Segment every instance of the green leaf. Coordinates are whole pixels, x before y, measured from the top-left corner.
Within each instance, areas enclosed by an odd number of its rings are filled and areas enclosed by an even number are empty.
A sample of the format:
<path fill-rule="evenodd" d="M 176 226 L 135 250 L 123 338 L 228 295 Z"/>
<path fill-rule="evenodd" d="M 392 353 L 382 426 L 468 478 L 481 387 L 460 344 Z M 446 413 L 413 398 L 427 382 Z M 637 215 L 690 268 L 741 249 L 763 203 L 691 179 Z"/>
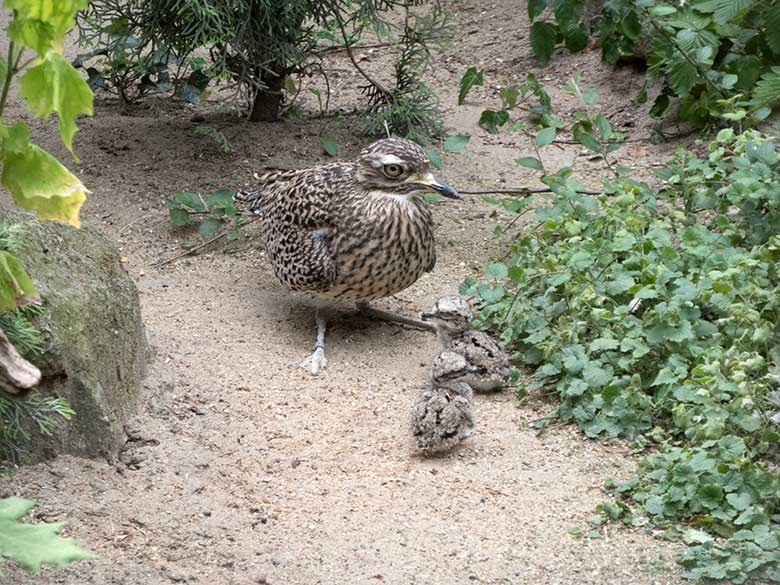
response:
<path fill-rule="evenodd" d="M 612 380 L 613 372 L 609 366 L 604 367 L 596 361 L 589 361 L 583 369 L 582 374 L 583 378 L 592 389 L 597 389 L 608 384 Z"/>
<path fill-rule="evenodd" d="M 446 139 L 443 145 L 443 149 L 447 152 L 456 153 L 463 153 L 470 139 L 470 134 L 459 134 L 457 135 L 451 136 Z"/>
<path fill-rule="evenodd" d="M 20 96 L 27 100 L 28 107 L 38 116 L 47 117 L 55 111 L 58 115 L 59 130 L 63 141 L 72 154 L 72 139 L 77 130 L 75 120 L 79 114 L 93 115 L 93 94 L 87 83 L 72 66 L 59 53 L 49 52 L 44 60 L 30 70 L 19 80 L 20 88 Z"/>
<path fill-rule="evenodd" d="M 508 276 L 508 270 L 506 265 L 502 263 L 491 263 L 486 266 L 485 271 L 485 277 L 489 279 L 502 280 L 506 279 Z"/>
<path fill-rule="evenodd" d="M 512 109 L 516 107 L 518 98 L 520 94 L 519 88 L 516 86 L 511 86 L 499 89 L 499 95 L 502 99 L 507 109 Z"/>
<path fill-rule="evenodd" d="M 430 166 L 435 169 L 441 170 L 443 166 L 443 161 L 441 155 L 437 152 L 430 148 L 426 148 L 425 151 L 428 158 L 430 162 Z"/>
<path fill-rule="evenodd" d="M 55 48 L 58 52 L 62 52 L 62 42 L 68 30 L 72 29 L 76 12 L 87 9 L 88 0 L 4 0 L 5 8 L 18 11 L 21 17 L 28 17 L 39 20 L 49 25 L 54 32 Z"/>
<path fill-rule="evenodd" d="M 480 69 L 480 70 L 474 67 L 469 67 L 461 79 L 460 84 L 460 89 L 458 97 L 458 105 L 462 105 L 471 89 L 475 86 L 484 86 L 484 71 Z"/>
<path fill-rule="evenodd" d="M 755 4 L 757 0 L 710 0 L 702 2 L 698 2 L 694 4 L 695 10 L 706 13 L 711 13 L 715 21 L 719 24 L 723 25 L 735 20 L 737 16 L 744 16 Z"/>
<path fill-rule="evenodd" d="M 547 5 L 547 0 L 528 0 L 528 13 L 529 19 L 533 21 L 539 15 L 546 9 Z"/>
<path fill-rule="evenodd" d="M 514 158 L 514 162 L 520 166 L 531 169 L 539 171 L 544 171 L 543 165 L 539 159 L 535 157 L 529 156 L 515 159 Z"/>
<path fill-rule="evenodd" d="M 77 546 L 72 540 L 63 538 L 58 535 L 63 523 L 45 524 L 23 524 L 16 521 L 27 513 L 36 503 L 16 497 L 0 500 L 0 558 L 7 557 L 35 574 L 39 573 L 42 565 L 63 566 L 78 560 L 98 558 Z"/>
<path fill-rule="evenodd" d="M 25 209 L 36 211 L 38 218 L 42 220 L 58 220 L 79 227 L 79 212 L 88 192 L 81 182 L 50 154 L 34 144 L 29 144 L 23 153 L 5 151 L 3 161 L 2 186 L 12 194 L 17 205 Z"/>
<path fill-rule="evenodd" d="M 207 237 L 212 235 L 218 232 L 222 224 L 220 220 L 216 218 L 206 218 L 200 223 L 199 228 L 199 234 L 203 237 Z"/>
<path fill-rule="evenodd" d="M 9 23 L 7 31 L 10 39 L 17 43 L 35 50 L 39 56 L 44 57 L 47 52 L 51 47 L 55 36 L 55 31 L 51 24 L 43 21 L 27 17 L 17 17 Z"/>
<path fill-rule="evenodd" d="M 555 48 L 558 34 L 558 27 L 548 22 L 537 21 L 532 24 L 530 38 L 532 50 L 539 61 L 541 66 L 546 66 L 549 62 Z"/>
<path fill-rule="evenodd" d="M 483 128 L 492 134 L 496 134 L 499 132 L 499 128 L 505 124 L 509 118 L 509 113 L 505 110 L 497 110 L 488 109 L 482 112 L 479 122 L 479 126 Z"/>
<path fill-rule="evenodd" d="M 189 224 L 190 214 L 186 209 L 177 208 L 175 209 L 169 209 L 169 218 L 172 224 L 176 226 L 183 226 Z"/>
<path fill-rule="evenodd" d="M 0 315 L 6 311 L 15 310 L 18 306 L 22 306 L 37 298 L 38 293 L 31 279 L 19 261 L 9 251 L 0 251 Z"/>
<path fill-rule="evenodd" d="M 26 123 L 19 122 L 10 127 L 2 126 L 1 130 L 2 134 L 2 149 L 7 152 L 22 154 L 26 152 L 29 146 L 29 129 Z"/>
<path fill-rule="evenodd" d="M 739 493 L 731 493 L 726 496 L 726 499 L 731 506 L 737 511 L 741 512 L 745 510 L 750 506 L 753 501 L 752 497 L 749 493 L 745 492 L 741 492 Z"/>
<path fill-rule="evenodd" d="M 751 101 L 751 106 L 755 108 L 772 105 L 776 103 L 780 100 L 780 67 L 774 67 L 764 74 L 757 83 Z"/>
<path fill-rule="evenodd" d="M 550 144 L 555 140 L 556 136 L 556 129 L 553 127 L 547 127 L 538 132 L 536 136 L 536 144 L 539 149 Z"/>
<path fill-rule="evenodd" d="M 323 149 L 328 155 L 333 157 L 337 156 L 339 147 L 334 137 L 331 134 L 327 133 L 321 136 L 320 138 Z"/>
<path fill-rule="evenodd" d="M 676 8 L 672 6 L 663 4 L 659 5 L 652 6 L 647 10 L 651 15 L 658 16 L 667 16 L 673 14 L 677 12 Z"/>

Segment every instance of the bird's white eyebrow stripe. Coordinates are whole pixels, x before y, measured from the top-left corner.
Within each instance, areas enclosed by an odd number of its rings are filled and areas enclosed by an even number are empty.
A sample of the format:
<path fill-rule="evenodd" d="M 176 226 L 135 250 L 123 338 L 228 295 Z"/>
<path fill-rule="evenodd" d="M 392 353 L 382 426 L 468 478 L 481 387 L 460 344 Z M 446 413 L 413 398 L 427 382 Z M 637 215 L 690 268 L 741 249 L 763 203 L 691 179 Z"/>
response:
<path fill-rule="evenodd" d="M 388 154 L 382 157 L 381 162 L 383 165 L 394 164 L 402 165 L 404 161 L 395 155 L 391 154 Z"/>

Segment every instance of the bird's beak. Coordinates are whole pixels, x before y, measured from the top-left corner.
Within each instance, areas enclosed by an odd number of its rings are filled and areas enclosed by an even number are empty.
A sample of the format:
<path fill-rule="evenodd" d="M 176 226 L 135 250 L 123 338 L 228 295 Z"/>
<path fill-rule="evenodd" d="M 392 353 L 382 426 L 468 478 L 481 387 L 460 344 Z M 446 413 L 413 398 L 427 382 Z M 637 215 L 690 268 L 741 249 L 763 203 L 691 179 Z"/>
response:
<path fill-rule="evenodd" d="M 485 369 L 484 367 L 477 365 L 471 365 L 467 366 L 467 368 L 468 373 L 479 374 L 484 374 L 486 370 Z"/>
<path fill-rule="evenodd" d="M 428 310 L 421 312 L 421 319 L 424 321 L 428 321 L 433 319 L 434 315 L 432 311 Z"/>
<path fill-rule="evenodd" d="M 428 173 L 415 181 L 417 184 L 429 187 L 443 196 L 453 199 L 460 199 L 460 194 L 454 189 L 447 184 L 440 181 L 431 173 Z"/>

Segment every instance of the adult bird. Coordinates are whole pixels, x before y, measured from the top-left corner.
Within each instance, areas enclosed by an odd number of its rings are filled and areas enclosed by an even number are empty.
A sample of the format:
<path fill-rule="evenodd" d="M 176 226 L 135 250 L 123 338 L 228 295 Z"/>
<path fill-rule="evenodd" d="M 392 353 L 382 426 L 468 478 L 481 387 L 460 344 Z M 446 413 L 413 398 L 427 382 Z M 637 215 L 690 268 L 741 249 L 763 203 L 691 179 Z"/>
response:
<path fill-rule="evenodd" d="M 435 191 L 448 198 L 456 199 L 460 197 L 453 188 L 435 178 L 430 170 L 430 162 L 423 149 L 408 139 L 389 138 L 375 142 L 363 150 L 354 162 L 338 162 L 306 169 L 274 172 L 262 176 L 255 190 L 237 193 L 236 200 L 261 216 L 260 223 L 266 251 L 278 279 L 288 290 L 307 294 L 322 299 L 353 302 L 371 316 L 431 330 L 429 324 L 369 308 L 367 303 L 402 291 L 434 268 L 436 256 L 432 215 L 423 196 L 426 192 Z M 316 312 L 317 334 L 314 352 L 300 365 L 310 368 L 315 376 L 326 365 L 325 344 L 326 318 L 318 306 Z"/>

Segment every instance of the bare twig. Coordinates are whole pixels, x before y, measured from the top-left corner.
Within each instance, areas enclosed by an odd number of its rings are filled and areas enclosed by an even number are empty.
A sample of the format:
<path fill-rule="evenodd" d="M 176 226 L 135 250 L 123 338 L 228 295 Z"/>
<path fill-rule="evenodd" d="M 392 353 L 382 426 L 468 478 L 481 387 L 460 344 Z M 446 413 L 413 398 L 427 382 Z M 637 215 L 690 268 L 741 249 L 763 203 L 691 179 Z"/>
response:
<path fill-rule="evenodd" d="M 545 187 L 543 188 L 519 187 L 517 188 L 511 188 L 484 190 L 458 190 L 459 194 L 476 195 L 500 194 L 513 195 L 521 195 L 530 196 L 536 194 L 553 193 L 553 189 Z M 613 193 L 600 190 L 592 190 L 582 189 L 575 191 L 579 194 L 586 195 L 610 195 Z"/>
<path fill-rule="evenodd" d="M 384 97 L 388 103 L 394 103 L 394 96 L 384 85 L 377 81 L 361 68 L 355 58 L 350 45 L 348 36 L 343 22 L 340 15 L 336 12 L 335 17 L 337 21 L 343 38 L 345 43 L 344 47 L 355 69 L 367 80 L 369 84 L 375 87 Z"/>
<path fill-rule="evenodd" d="M 227 236 L 230 230 L 226 230 L 210 239 L 173 257 L 155 264 L 154 267 L 158 268 L 169 264 L 184 257 L 188 256 L 198 251 Z M 262 216 L 259 215 L 249 218 L 235 226 L 237 230 L 249 224 L 259 220 Z"/>

